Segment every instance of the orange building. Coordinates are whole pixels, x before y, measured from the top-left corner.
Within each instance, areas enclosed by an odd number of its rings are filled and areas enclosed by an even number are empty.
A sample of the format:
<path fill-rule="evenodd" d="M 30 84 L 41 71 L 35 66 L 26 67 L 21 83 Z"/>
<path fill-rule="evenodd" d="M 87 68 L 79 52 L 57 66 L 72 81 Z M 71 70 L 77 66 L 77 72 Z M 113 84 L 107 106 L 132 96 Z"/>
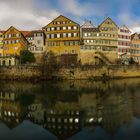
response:
<path fill-rule="evenodd" d="M 26 50 L 28 46 L 28 42 L 22 33 L 23 32 L 21 32 L 17 29 L 15 27 L 11 26 L 3 35 L 3 52 L 4 56 L 12 56 L 10 55 L 14 56 L 18 56 L 20 55 L 20 51 L 25 50 Z"/>
<path fill-rule="evenodd" d="M 131 44 L 130 48 L 131 54 L 131 58 L 133 58 L 135 62 L 139 63 L 140 65 L 140 35 L 138 33 L 134 33 L 133 35 L 132 33 L 131 40 Z"/>

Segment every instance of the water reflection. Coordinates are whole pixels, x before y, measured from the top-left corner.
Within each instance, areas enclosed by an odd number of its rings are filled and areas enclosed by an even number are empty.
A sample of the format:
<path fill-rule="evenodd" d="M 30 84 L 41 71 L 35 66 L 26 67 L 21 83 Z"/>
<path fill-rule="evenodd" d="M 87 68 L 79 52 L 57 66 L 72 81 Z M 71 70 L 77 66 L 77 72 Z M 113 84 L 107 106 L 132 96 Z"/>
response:
<path fill-rule="evenodd" d="M 0 139 L 5 140 L 17 139 L 24 140 L 31 139 L 38 140 L 47 139 L 54 140 L 61 139 L 78 140 L 76 139 L 85 140 L 101 139 L 110 140 L 114 139 L 119 140 L 123 139 L 131 140 L 140 139 L 140 119 L 139 121 L 140 113 L 140 91 L 139 87 L 140 83 L 140 79 L 131 79 L 127 80 L 110 81 L 105 83 L 99 82 L 78 81 L 74 81 L 54 83 L 31 83 L 1 82 L 0 87 L 0 121 L 1 119 L 0 128 Z"/>

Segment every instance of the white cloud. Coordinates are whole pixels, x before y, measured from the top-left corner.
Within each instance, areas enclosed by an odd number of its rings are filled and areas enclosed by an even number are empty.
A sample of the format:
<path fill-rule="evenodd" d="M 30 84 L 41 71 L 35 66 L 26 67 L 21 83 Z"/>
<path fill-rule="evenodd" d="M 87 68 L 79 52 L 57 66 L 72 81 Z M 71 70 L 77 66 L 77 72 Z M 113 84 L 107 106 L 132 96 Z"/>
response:
<path fill-rule="evenodd" d="M 131 31 L 132 33 L 136 32 L 140 33 L 140 19 L 129 11 L 122 13 L 118 15 L 118 18 L 121 22 L 122 23 L 126 25 L 127 27 L 128 25 L 128 27 Z"/>
<path fill-rule="evenodd" d="M 4 1 L 0 1 L 0 7 L 1 5 L 0 14 L 0 29 L 4 29 L 5 30 L 10 27 L 9 26 L 13 25 L 22 30 L 28 30 L 35 29 L 39 28 L 40 29 L 51 21 L 52 19 L 53 18 L 59 15 L 59 12 L 52 10 L 48 8 L 47 11 L 40 11 L 39 9 L 35 9 L 34 6 L 34 0 L 10 0 L 2 0 Z"/>
<path fill-rule="evenodd" d="M 60 4 L 61 9 L 64 13 L 68 13 L 73 15 L 76 16 L 92 16 L 90 15 L 95 16 L 104 16 L 104 11 L 105 13 L 109 11 L 108 4 L 107 5 L 104 1 L 101 3 L 96 3 L 93 1 L 87 1 L 83 3 L 79 2 L 81 1 L 75 0 L 58 0 Z"/>

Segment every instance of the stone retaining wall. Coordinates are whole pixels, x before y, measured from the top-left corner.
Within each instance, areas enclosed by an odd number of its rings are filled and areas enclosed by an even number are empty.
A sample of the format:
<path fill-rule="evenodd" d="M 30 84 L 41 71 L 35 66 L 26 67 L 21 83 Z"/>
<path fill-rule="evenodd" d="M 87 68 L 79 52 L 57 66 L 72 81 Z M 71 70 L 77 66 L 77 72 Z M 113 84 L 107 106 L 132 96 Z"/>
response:
<path fill-rule="evenodd" d="M 90 80 L 88 79 L 94 80 L 102 78 L 127 78 L 136 77 L 140 77 L 140 66 L 119 66 L 113 65 L 115 66 L 97 66 L 89 67 L 71 68 L 72 69 L 64 68 L 59 70 L 59 72 L 55 72 L 52 74 L 52 78 L 62 79 L 85 80 Z M 40 67 L 34 66 L 15 66 L 13 67 L 1 67 L 0 70 L 0 80 L 4 80 L 8 79 L 13 80 L 28 80 L 26 79 L 35 80 L 33 79 L 40 80 L 46 80 L 51 78 L 43 75 Z"/>

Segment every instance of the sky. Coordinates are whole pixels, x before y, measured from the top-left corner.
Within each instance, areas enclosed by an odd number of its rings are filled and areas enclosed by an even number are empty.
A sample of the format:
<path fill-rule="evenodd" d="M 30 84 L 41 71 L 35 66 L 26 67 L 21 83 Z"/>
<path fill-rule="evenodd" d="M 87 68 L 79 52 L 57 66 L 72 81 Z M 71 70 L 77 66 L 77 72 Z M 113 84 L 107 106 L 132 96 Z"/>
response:
<path fill-rule="evenodd" d="M 85 20 L 91 20 L 95 26 L 98 26 L 105 18 L 109 17 L 113 19 L 117 24 L 119 26 L 125 25 L 129 27 L 132 32 L 139 32 L 140 34 L 140 9 L 139 11 L 140 4 L 140 0 L 0 0 L 0 29 L 2 30 L 6 30 L 12 25 L 21 30 L 31 30 L 40 29 L 46 25 L 59 15 L 63 15 L 68 17 L 75 21 L 81 25 Z"/>

